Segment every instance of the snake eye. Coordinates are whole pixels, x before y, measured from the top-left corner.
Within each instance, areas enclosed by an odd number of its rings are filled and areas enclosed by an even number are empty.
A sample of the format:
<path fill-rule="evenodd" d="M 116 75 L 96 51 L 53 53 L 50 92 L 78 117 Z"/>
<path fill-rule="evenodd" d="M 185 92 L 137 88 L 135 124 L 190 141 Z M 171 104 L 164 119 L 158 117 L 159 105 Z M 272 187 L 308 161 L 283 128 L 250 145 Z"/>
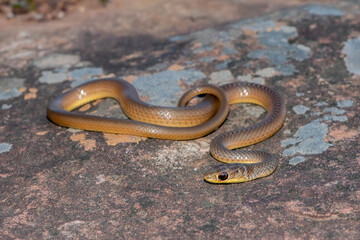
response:
<path fill-rule="evenodd" d="M 219 174 L 218 175 L 218 179 L 221 180 L 226 180 L 228 177 L 228 173 L 227 172 L 223 172 Z"/>

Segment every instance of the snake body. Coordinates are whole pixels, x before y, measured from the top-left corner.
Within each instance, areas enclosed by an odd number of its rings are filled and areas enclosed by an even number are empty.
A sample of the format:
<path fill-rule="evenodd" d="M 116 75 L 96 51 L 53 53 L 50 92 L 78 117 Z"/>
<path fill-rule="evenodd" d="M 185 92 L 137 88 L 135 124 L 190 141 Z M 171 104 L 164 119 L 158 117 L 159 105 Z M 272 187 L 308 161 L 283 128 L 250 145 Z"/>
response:
<path fill-rule="evenodd" d="M 276 92 L 267 87 L 258 84 L 238 82 L 220 86 L 206 85 L 192 89 L 185 93 L 179 101 L 178 107 L 164 107 L 156 106 L 143 102 L 139 97 L 135 88 L 129 83 L 121 79 L 113 78 L 111 79 L 100 79 L 86 83 L 64 93 L 53 100 L 47 108 L 47 115 L 50 120 L 58 125 L 86 130 L 142 136 L 164 139 L 183 140 L 198 138 L 210 133 L 224 122 L 229 112 L 229 104 L 240 103 L 254 103 L 264 107 L 268 114 L 261 122 L 249 127 L 221 134 L 213 139 L 210 145 L 210 152 L 216 159 L 227 164 L 216 165 L 204 174 L 204 179 L 209 182 L 216 183 L 231 183 L 248 181 L 271 174 L 277 168 L 277 159 L 267 153 L 259 151 L 250 151 L 230 150 L 254 144 L 268 138 L 278 131 L 284 123 L 286 110 L 284 101 Z M 102 98 L 114 98 L 119 102 L 125 114 L 132 120 L 80 114 L 71 111 L 87 103 Z M 203 100 L 194 106 L 186 106 L 188 100 L 200 94 L 207 94 Z"/>

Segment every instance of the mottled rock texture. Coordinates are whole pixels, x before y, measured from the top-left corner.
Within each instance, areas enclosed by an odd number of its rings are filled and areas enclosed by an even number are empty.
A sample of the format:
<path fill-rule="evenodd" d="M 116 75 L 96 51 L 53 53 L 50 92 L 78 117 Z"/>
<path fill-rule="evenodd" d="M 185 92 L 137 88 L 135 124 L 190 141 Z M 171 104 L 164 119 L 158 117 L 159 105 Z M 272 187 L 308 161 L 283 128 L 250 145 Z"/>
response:
<path fill-rule="evenodd" d="M 69 16 L 60 22 L 14 24 L 13 28 L 5 28 L 0 33 L 0 239 L 273 239 L 357 239 L 360 235 L 360 214 L 359 95 L 360 75 L 359 70 L 360 14 L 359 1 L 335 1 L 331 3 L 300 6 L 259 14 L 241 20 L 234 15 L 234 7 L 245 1 L 221 1 L 224 6 L 213 22 L 200 20 L 203 12 L 192 9 L 183 9 L 183 15 L 193 15 L 200 19 L 198 24 L 176 20 L 177 12 L 167 25 L 163 22 L 156 24 L 156 14 L 149 19 L 150 24 L 143 26 L 146 9 L 159 10 L 152 5 L 145 6 L 139 13 L 139 22 L 127 22 L 113 10 L 107 15 L 106 9 L 84 16 Z M 240 81 L 257 82 L 273 88 L 285 97 L 287 104 L 287 117 L 284 127 L 271 138 L 250 148 L 267 150 L 280 158 L 278 169 L 271 176 L 243 184 L 215 185 L 204 182 L 202 175 L 209 167 L 217 163 L 208 153 L 210 140 L 220 133 L 253 124 L 265 115 L 260 107 L 247 104 L 232 106 L 228 119 L 218 130 L 200 139 L 179 142 L 83 131 L 56 126 L 46 118 L 46 108 L 49 102 L 65 90 L 100 76 L 119 76 L 134 84 L 143 100 L 156 104 L 175 106 L 177 100 L 185 90 L 194 85 Z M 100 115 L 125 117 L 114 100 L 106 99 L 83 106 L 76 111 Z M 160 7 L 167 16 L 166 6 L 172 10 L 170 2 Z M 177 21 L 179 28 L 166 28 Z M 86 19 L 86 24 L 80 25 L 76 20 Z M 218 22 L 222 13 L 227 22 Z"/>

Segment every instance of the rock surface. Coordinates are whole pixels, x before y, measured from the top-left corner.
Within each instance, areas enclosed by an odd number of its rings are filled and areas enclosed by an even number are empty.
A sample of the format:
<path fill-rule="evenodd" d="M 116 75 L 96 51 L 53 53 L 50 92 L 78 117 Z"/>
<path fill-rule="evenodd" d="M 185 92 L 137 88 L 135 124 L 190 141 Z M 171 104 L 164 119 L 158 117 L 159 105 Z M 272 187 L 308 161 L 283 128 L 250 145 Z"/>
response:
<path fill-rule="evenodd" d="M 229 2 L 221 13 L 231 22 L 211 26 L 211 22 L 168 30 L 162 22 L 160 30 L 153 26 L 144 35 L 131 29 L 112 14 L 107 15 L 105 10 L 85 16 L 70 16 L 61 22 L 14 24 L 14 28 L 4 28 L 0 34 L 0 239 L 242 239 L 358 239 L 360 232 L 360 195 L 359 114 L 360 10 L 358 1 L 334 1 L 330 4 L 311 4 L 278 10 L 241 20 L 226 12 L 233 13 Z M 279 156 L 280 162 L 278 169 L 271 176 L 243 184 L 215 185 L 204 182 L 201 174 L 218 162 L 210 157 L 208 150 L 210 141 L 219 133 L 254 124 L 265 112 L 259 107 L 245 104 L 231 107 L 230 115 L 222 127 L 206 137 L 189 141 L 170 141 L 83 131 L 56 126 L 46 118 L 46 108 L 51 100 L 65 90 L 92 79 L 105 76 L 119 76 L 132 83 L 138 90 L 141 98 L 154 104 L 175 106 L 177 100 L 185 90 L 192 86 L 204 83 L 220 84 L 235 81 L 253 81 L 269 86 L 283 95 L 287 103 L 287 119 L 283 128 L 271 138 L 250 148 L 267 150 Z M 78 111 L 100 115 L 124 117 L 119 106 L 110 98 L 82 106 Z M 74 19 L 95 19 L 102 15 L 105 20 L 80 26 Z M 171 19 L 169 25 L 182 20 Z M 195 28 L 201 30 L 184 32 Z"/>

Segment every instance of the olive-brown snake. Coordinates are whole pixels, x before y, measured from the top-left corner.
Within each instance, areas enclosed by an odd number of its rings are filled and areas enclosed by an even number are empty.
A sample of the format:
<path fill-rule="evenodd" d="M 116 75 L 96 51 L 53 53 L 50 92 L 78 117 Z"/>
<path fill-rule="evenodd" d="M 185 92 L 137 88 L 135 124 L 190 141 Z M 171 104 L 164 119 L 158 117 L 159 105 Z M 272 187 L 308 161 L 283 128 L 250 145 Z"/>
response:
<path fill-rule="evenodd" d="M 277 168 L 277 159 L 267 153 L 260 151 L 248 151 L 232 150 L 257 143 L 270 137 L 281 128 L 285 120 L 286 111 L 284 100 L 274 91 L 267 87 L 253 83 L 235 82 L 217 87 L 210 85 L 203 86 L 192 89 L 183 95 L 179 102 L 178 107 L 161 107 L 151 105 L 140 100 L 136 90 L 130 83 L 113 77 L 112 79 L 100 79 L 83 84 L 55 98 L 49 105 L 47 111 L 48 118 L 55 123 L 62 126 L 94 131 L 134 135 L 165 139 L 182 140 L 198 138 L 210 133 L 223 123 L 229 113 L 229 104 L 240 103 L 252 103 L 260 105 L 267 111 L 267 115 L 261 122 L 249 127 L 221 134 L 213 139 L 210 145 L 210 151 L 213 157 L 220 161 L 228 164 L 217 165 L 203 175 L 206 181 L 214 183 L 232 183 L 248 181 L 271 174 Z M 72 112 L 75 109 L 87 103 L 102 98 L 114 98 L 119 102 L 125 114 L 134 120 L 94 116 Z M 190 99 L 199 94 L 208 94 L 202 101 L 193 106 L 185 106 Z"/>

